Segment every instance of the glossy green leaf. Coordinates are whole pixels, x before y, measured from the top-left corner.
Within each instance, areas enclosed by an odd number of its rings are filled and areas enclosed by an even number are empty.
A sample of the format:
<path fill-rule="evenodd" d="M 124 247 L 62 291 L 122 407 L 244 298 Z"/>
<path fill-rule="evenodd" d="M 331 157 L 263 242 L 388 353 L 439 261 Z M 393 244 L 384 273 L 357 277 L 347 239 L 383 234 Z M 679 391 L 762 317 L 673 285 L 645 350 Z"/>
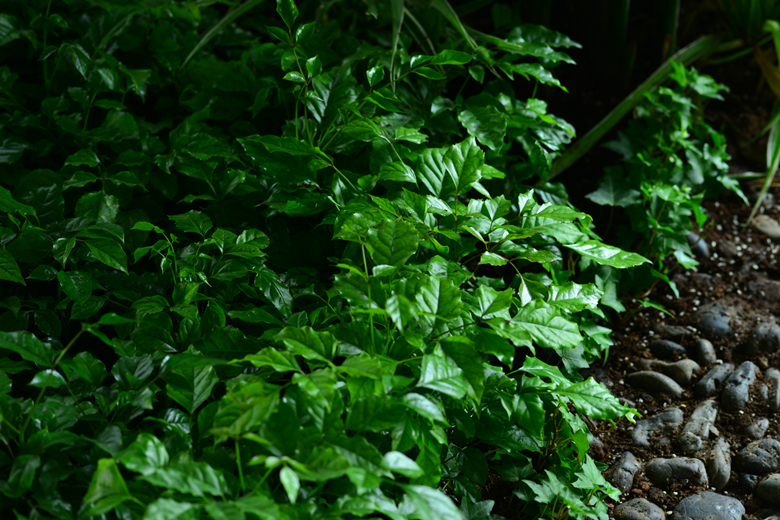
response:
<path fill-rule="evenodd" d="M 119 211 L 119 202 L 117 198 L 102 191 L 84 194 L 76 204 L 75 213 L 76 217 L 84 217 L 94 219 L 103 222 L 114 223 Z"/>
<path fill-rule="evenodd" d="M 631 409 L 621 404 L 602 383 L 598 383 L 592 377 L 586 380 L 563 388 L 556 389 L 558 394 L 570 398 L 573 405 L 582 413 L 589 417 L 600 419 L 612 419 L 626 415 Z"/>
<path fill-rule="evenodd" d="M 159 498 L 148 505 L 144 514 L 141 520 L 195 520 L 198 516 L 198 505 L 188 502 L 180 502 L 166 498 Z M 218 517 L 211 516 L 215 518 L 220 518 Z"/>
<path fill-rule="evenodd" d="M 144 475 L 141 479 L 153 485 L 202 498 L 206 495 L 219 496 L 229 495 L 231 490 L 222 472 L 203 462 L 181 462 L 167 465 L 156 469 L 154 473 Z"/>
<path fill-rule="evenodd" d="M 475 137 L 483 145 L 496 152 L 503 146 L 507 127 L 507 119 L 505 115 L 493 106 L 485 107 L 473 107 L 470 109 L 461 111 L 458 115 L 458 119 L 471 135 Z"/>
<path fill-rule="evenodd" d="M 100 160 L 94 151 L 86 149 L 84 149 L 68 157 L 65 161 L 65 165 L 71 165 L 76 166 L 85 165 L 94 167 L 100 164 Z"/>
<path fill-rule="evenodd" d="M 87 509 L 87 515 L 99 515 L 110 511 L 125 501 L 132 499 L 126 484 L 114 459 L 103 458 L 99 460 L 83 502 Z"/>
<path fill-rule="evenodd" d="M 613 246 L 606 245 L 600 242 L 593 240 L 587 240 L 573 244 L 566 244 L 566 247 L 573 250 L 586 257 L 593 259 L 596 263 L 622 269 L 639 265 L 650 261 L 639 254 L 625 251 Z"/>
<path fill-rule="evenodd" d="M 422 520 L 436 520 L 444 518 L 453 519 L 458 519 L 462 517 L 452 500 L 440 490 L 426 486 L 402 484 L 399 486 L 404 490 L 405 494 L 404 501 L 410 502 L 410 509 Z"/>
<path fill-rule="evenodd" d="M 173 215 L 169 217 L 176 225 L 179 229 L 185 232 L 192 232 L 200 234 L 201 236 L 205 238 L 206 234 L 213 226 L 211 219 L 206 215 L 198 211 L 192 210 L 188 212 L 180 215 Z"/>
<path fill-rule="evenodd" d="M 277 12 L 281 17 L 289 29 L 291 30 L 299 14 L 296 6 L 294 0 L 277 0 Z"/>
<path fill-rule="evenodd" d="M 108 266 L 121 271 L 127 274 L 127 258 L 125 253 L 121 246 L 117 241 L 110 239 L 92 239 L 85 241 L 88 248 L 97 259 Z"/>
<path fill-rule="evenodd" d="M 367 238 L 367 244 L 371 249 L 374 263 L 397 266 L 404 264 L 416 251 L 420 240 L 415 228 L 404 221 L 387 221 L 382 222 L 378 228 L 370 229 Z"/>
<path fill-rule="evenodd" d="M 151 475 L 157 470 L 166 466 L 169 462 L 169 455 L 163 443 L 156 437 L 150 433 L 142 432 L 136 438 L 129 446 L 115 457 L 125 467 L 130 470 L 143 475 Z"/>
<path fill-rule="evenodd" d="M 184 369 L 178 369 L 171 373 L 166 375 L 166 391 L 168 396 L 179 404 L 191 415 L 210 397 L 212 389 L 219 381 L 213 366 L 201 366 Z"/>
<path fill-rule="evenodd" d="M 458 366 L 444 358 L 432 355 L 424 355 L 422 361 L 421 376 L 416 386 L 427 388 L 441 392 L 454 398 L 459 399 L 465 396 L 468 390 L 468 382 L 463 372 Z"/>
<path fill-rule="evenodd" d="M 515 316 L 507 322 L 503 320 L 491 320 L 491 324 L 497 332 L 521 345 L 530 340 L 544 347 L 555 348 L 571 348 L 577 345 L 583 339 L 576 324 L 563 317 L 557 309 L 539 300 L 535 300 L 521 308 Z"/>

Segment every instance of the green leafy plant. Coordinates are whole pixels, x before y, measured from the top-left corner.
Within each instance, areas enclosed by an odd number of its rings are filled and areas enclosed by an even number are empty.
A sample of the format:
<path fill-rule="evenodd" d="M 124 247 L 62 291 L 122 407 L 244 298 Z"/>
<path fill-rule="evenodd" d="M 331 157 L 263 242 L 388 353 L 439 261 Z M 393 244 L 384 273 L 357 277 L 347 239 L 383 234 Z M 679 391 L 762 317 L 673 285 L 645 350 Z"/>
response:
<path fill-rule="evenodd" d="M 367 2 L 367 16 L 349 1 L 308 12 L 288 0 L 248 2 L 229 11 L 195 2 L 132 5 L 10 1 L 0 37 L 0 157 L 6 174 L 0 182 L 0 308 L 0 418 L 1 516 L 68 518 L 349 518 L 377 515 L 398 519 L 488 517 L 499 499 L 530 518 L 607 518 L 605 497 L 618 497 L 587 453 L 593 417 L 607 427 L 637 412 L 618 403 L 605 387 L 577 371 L 610 351 L 601 305 L 614 305 L 614 283 L 576 281 L 587 268 L 605 273 L 646 263 L 642 256 L 604 244 L 594 233 L 590 217 L 569 206 L 562 186 L 523 187 L 523 181 L 547 177 L 552 160 L 575 133 L 538 98 L 516 99 L 510 79 L 521 78 L 563 89 L 548 67 L 572 60 L 557 48 L 577 45 L 563 35 L 538 26 L 519 26 L 502 39 L 467 28 L 446 1 L 416 4 Z M 510 498 L 487 489 L 497 477 Z"/>
<path fill-rule="evenodd" d="M 701 229 L 707 218 L 701 203 L 704 195 L 716 196 L 725 189 L 733 190 L 746 201 L 736 181 L 728 176 L 726 139 L 702 119 L 703 101 L 710 99 L 722 99 L 718 92 L 726 88 L 709 77 L 672 61 L 675 71 L 670 77 L 676 83 L 675 88 L 660 87 L 646 94 L 645 103 L 637 107 L 637 118 L 618 138 L 605 146 L 622 155 L 623 162 L 607 169 L 598 189 L 587 196 L 593 202 L 611 207 L 611 221 L 618 222 L 622 220 L 615 212 L 628 216 L 629 225 L 618 226 L 616 233 L 620 246 L 638 251 L 658 264 L 658 268 L 645 267 L 632 272 L 634 290 L 645 290 L 653 279 L 666 281 L 676 293 L 676 287 L 669 280 L 669 265 L 664 266 L 663 259 L 672 255 L 684 268 L 694 268 L 699 263 L 693 258 L 687 237 L 695 227 Z"/>

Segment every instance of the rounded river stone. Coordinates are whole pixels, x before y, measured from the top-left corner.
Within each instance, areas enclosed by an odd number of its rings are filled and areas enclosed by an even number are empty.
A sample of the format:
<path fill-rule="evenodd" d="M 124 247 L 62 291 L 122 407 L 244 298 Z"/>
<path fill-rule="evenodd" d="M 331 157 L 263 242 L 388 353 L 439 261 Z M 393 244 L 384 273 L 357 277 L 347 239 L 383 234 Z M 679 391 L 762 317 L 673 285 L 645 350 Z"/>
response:
<path fill-rule="evenodd" d="M 708 479 L 706 469 L 703 462 L 695 458 L 679 457 L 677 458 L 655 458 L 645 465 L 645 475 L 650 482 L 657 486 L 664 488 L 675 482 L 683 484 L 689 484 L 708 487 Z"/>
<path fill-rule="evenodd" d="M 762 439 L 749 444 L 738 453 L 735 458 L 735 466 L 742 472 L 759 475 L 769 473 L 780 469 L 780 442 L 774 439 Z"/>
<path fill-rule="evenodd" d="M 761 439 L 766 433 L 770 425 L 768 418 L 760 417 L 752 424 L 746 429 L 747 434 L 754 439 Z"/>
<path fill-rule="evenodd" d="M 769 322 L 760 322 L 755 327 L 748 341 L 748 348 L 750 352 L 756 352 L 773 353 L 780 350 L 780 327 L 778 324 Z"/>
<path fill-rule="evenodd" d="M 650 351 L 656 358 L 665 359 L 670 359 L 676 356 L 683 356 L 687 355 L 687 350 L 681 345 L 672 341 L 660 339 L 650 341 L 649 347 Z"/>
<path fill-rule="evenodd" d="M 765 380 L 768 386 L 768 398 L 767 398 L 769 409 L 775 414 L 780 408 L 780 371 L 771 367 L 765 373 Z"/>
<path fill-rule="evenodd" d="M 658 506 L 643 498 L 636 498 L 616 506 L 613 513 L 616 519 L 621 520 L 662 520 L 665 518 L 664 511 Z"/>
<path fill-rule="evenodd" d="M 692 350 L 693 357 L 700 365 L 707 366 L 717 362 L 717 356 L 714 347 L 710 341 L 706 339 L 698 339 L 694 345 Z"/>
<path fill-rule="evenodd" d="M 651 437 L 654 444 L 670 444 L 671 440 L 668 436 L 676 432 L 677 428 L 682 425 L 684 417 L 680 408 L 676 407 L 670 407 L 652 417 L 638 421 L 632 432 L 632 441 L 634 445 L 649 447 L 651 444 Z"/>
<path fill-rule="evenodd" d="M 635 474 L 640 468 L 640 463 L 631 452 L 623 452 L 620 457 L 604 474 L 605 479 L 617 488 L 623 493 L 627 492 L 632 487 Z"/>
<path fill-rule="evenodd" d="M 755 489 L 757 485 L 758 481 L 760 477 L 757 475 L 746 474 L 744 473 L 739 475 L 739 482 L 742 487 L 746 489 L 751 491 Z"/>
<path fill-rule="evenodd" d="M 649 370 L 661 373 L 669 377 L 682 386 L 688 386 L 694 373 L 698 373 L 701 369 L 698 363 L 690 359 L 683 359 L 674 363 L 657 360 L 651 360 L 643 359 L 639 361 L 638 366 L 641 370 Z"/>
<path fill-rule="evenodd" d="M 709 437 L 710 429 L 717 417 L 718 407 L 716 400 L 706 400 L 697 407 L 691 415 L 684 428 L 679 440 L 681 449 L 685 454 L 690 455 L 698 451 L 702 446 L 704 441 Z"/>
<path fill-rule="evenodd" d="M 745 509 L 741 502 L 734 498 L 706 491 L 688 497 L 682 500 L 675 508 L 670 520 L 740 520 L 745 513 Z"/>
<path fill-rule="evenodd" d="M 653 329 L 656 334 L 664 338 L 667 338 L 679 342 L 684 337 L 691 335 L 691 331 L 684 327 L 664 324 L 656 324 Z"/>
<path fill-rule="evenodd" d="M 759 497 L 770 505 L 775 506 L 780 506 L 780 474 L 775 474 L 768 477 L 758 484 L 756 489 L 756 493 Z"/>
<path fill-rule="evenodd" d="M 732 331 L 730 326 L 732 315 L 736 313 L 730 308 L 721 303 L 710 303 L 699 308 L 697 314 L 699 321 L 698 328 L 707 339 L 721 339 L 726 337 Z"/>
<path fill-rule="evenodd" d="M 639 371 L 628 375 L 627 379 L 628 383 L 635 387 L 639 388 L 655 395 L 660 394 L 667 394 L 678 397 L 682 394 L 684 390 L 679 384 L 669 377 L 660 373 L 652 371 Z"/>
<path fill-rule="evenodd" d="M 707 472 L 710 486 L 719 491 L 726 487 L 729 482 L 731 475 L 731 462 L 730 445 L 723 437 L 719 437 L 708 454 L 705 465 Z"/>
<path fill-rule="evenodd" d="M 689 244 L 694 255 L 700 257 L 709 258 L 710 254 L 709 248 L 705 240 L 698 235 L 698 234 L 694 232 L 690 232 L 686 237 Z"/>
<path fill-rule="evenodd" d="M 710 397 L 716 394 L 721 385 L 725 382 L 734 370 L 734 365 L 730 363 L 726 363 L 713 367 L 697 384 L 694 389 L 694 395 L 698 397 Z"/>
<path fill-rule="evenodd" d="M 746 408 L 749 398 L 749 391 L 750 387 L 756 380 L 759 369 L 755 364 L 749 361 L 745 361 L 732 373 L 726 381 L 721 397 L 720 401 L 724 411 L 729 412 L 734 412 Z"/>

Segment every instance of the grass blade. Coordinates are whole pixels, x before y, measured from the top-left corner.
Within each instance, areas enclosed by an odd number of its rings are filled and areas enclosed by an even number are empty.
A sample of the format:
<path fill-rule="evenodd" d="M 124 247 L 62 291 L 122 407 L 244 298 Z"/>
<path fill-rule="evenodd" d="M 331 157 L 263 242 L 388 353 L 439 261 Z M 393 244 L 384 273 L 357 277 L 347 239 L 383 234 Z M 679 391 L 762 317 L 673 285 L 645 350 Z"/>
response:
<path fill-rule="evenodd" d="M 765 180 L 757 200 L 752 209 L 743 230 L 751 223 L 762 203 L 767 192 L 773 181 L 780 163 L 780 135 L 778 135 L 780 123 L 776 118 L 770 131 L 767 148 L 767 169 Z"/>
<path fill-rule="evenodd" d="M 432 0 L 431 5 L 442 13 L 447 20 L 459 31 L 469 45 L 473 50 L 477 50 L 477 45 L 471 37 L 455 11 L 447 0 Z"/>
<path fill-rule="evenodd" d="M 703 36 L 676 53 L 660 67 L 585 135 L 553 163 L 548 181 L 550 181 L 567 169 L 584 155 L 631 110 L 644 99 L 645 94 L 662 83 L 673 70 L 671 61 L 676 61 L 686 65 L 711 53 L 716 49 L 718 38 L 713 36 Z"/>
<path fill-rule="evenodd" d="M 395 90 L 395 81 L 396 77 L 395 72 L 395 60 L 400 32 L 403 24 L 404 14 L 404 0 L 391 0 L 392 33 L 392 50 L 390 68 L 390 77 L 393 93 Z"/>
<path fill-rule="evenodd" d="M 230 11 L 215 25 L 204 35 L 188 55 L 182 64 L 180 68 L 184 68 L 191 58 L 217 34 L 221 30 L 243 14 L 260 4 L 264 0 L 247 0 L 244 4 Z"/>

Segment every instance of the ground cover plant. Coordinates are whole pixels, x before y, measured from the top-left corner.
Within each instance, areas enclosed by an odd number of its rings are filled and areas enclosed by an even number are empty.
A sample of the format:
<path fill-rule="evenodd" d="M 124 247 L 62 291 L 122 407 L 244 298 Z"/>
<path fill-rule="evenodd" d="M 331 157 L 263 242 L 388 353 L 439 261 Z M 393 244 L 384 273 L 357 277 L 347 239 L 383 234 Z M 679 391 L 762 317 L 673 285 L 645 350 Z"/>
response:
<path fill-rule="evenodd" d="M 609 329 L 598 324 L 605 307 L 618 308 L 615 272 L 648 262 L 644 257 L 602 243 L 589 217 L 569 205 L 563 185 L 545 183 L 552 161 L 575 134 L 570 125 L 546 111 L 544 88 L 562 88 L 552 73 L 574 41 L 540 26 L 520 25 L 498 36 L 468 30 L 448 3 L 339 2 L 323 6 L 284 1 L 237 4 L 7 1 L 0 17 L 0 162 L 0 277 L 2 281 L 0 358 L 0 515 L 21 518 L 349 518 L 380 515 L 391 518 L 606 518 L 605 496 L 618 497 L 587 452 L 596 420 L 604 428 L 636 412 L 620 404 L 603 386 L 577 372 L 610 352 Z M 518 99 L 512 82 L 534 82 L 533 97 Z"/>

